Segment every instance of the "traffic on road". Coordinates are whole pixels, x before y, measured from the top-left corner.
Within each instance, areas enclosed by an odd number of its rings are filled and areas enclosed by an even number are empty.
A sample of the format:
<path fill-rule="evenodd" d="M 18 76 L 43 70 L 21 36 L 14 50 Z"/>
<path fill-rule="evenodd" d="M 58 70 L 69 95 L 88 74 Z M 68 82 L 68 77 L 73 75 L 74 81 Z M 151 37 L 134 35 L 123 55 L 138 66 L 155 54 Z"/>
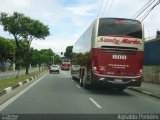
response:
<path fill-rule="evenodd" d="M 29 87 L 29 88 L 25 89 L 12 98 L 9 102 L 6 102 L 0 106 L 0 113 L 21 114 L 131 114 L 129 113 L 138 114 L 143 114 L 147 113 L 152 114 L 158 114 L 160 110 L 160 100 L 131 90 L 126 88 L 124 91 L 110 90 L 105 88 L 83 89 L 80 85 L 78 81 L 72 79 L 70 73 L 72 71 L 60 71 L 60 74 L 50 74 L 48 73 Z"/>

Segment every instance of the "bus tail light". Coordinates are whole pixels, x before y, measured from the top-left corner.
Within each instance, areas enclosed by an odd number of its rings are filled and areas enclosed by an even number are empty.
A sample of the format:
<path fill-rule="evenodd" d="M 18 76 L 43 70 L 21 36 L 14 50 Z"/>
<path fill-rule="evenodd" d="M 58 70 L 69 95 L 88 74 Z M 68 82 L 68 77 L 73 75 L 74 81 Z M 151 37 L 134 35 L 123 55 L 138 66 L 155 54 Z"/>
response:
<path fill-rule="evenodd" d="M 99 74 L 100 74 L 100 72 L 98 68 L 97 67 L 93 67 L 92 69 L 94 73 Z"/>
<path fill-rule="evenodd" d="M 95 72 L 95 73 L 100 74 L 100 71 L 97 69 Z"/>
<path fill-rule="evenodd" d="M 142 75 L 142 69 L 140 69 L 137 71 L 137 75 Z"/>
<path fill-rule="evenodd" d="M 140 74 L 142 74 L 143 70 L 141 68 L 140 70 Z"/>

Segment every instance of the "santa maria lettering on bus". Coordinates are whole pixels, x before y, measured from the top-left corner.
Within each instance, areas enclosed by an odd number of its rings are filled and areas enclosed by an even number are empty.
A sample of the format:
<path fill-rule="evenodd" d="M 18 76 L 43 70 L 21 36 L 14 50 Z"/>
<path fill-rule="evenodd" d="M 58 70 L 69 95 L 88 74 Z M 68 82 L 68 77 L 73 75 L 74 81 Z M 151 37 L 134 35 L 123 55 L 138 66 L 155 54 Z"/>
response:
<path fill-rule="evenodd" d="M 117 38 L 106 38 L 102 37 L 97 41 L 100 42 L 106 42 L 116 44 L 118 45 L 123 44 L 134 44 L 139 45 L 137 44 L 142 44 L 140 40 L 136 39 L 131 39 L 133 40 L 127 39 L 125 38 L 121 40 Z"/>

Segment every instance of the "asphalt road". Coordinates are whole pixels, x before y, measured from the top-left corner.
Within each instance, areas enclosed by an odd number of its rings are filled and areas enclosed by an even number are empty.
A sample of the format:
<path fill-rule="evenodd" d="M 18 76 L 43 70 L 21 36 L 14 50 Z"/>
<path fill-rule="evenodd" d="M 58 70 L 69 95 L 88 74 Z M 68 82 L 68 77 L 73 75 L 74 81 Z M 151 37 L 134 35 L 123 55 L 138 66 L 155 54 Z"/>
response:
<path fill-rule="evenodd" d="M 129 113 L 127 114 L 134 113 L 160 113 L 160 100 L 131 90 L 127 89 L 122 92 L 115 91 L 111 91 L 104 89 L 96 89 L 86 90 L 80 87 L 77 81 L 73 81 L 71 78 L 70 73 L 69 71 L 60 71 L 60 74 L 49 74 L 49 73 L 46 75 L 41 79 L 36 82 L 29 88 L 15 96 L 11 101 L 6 103 L 1 106 L 0 107 L 0 113 L 29 114 L 111 114 L 117 114 L 122 113 L 120 114 Z"/>

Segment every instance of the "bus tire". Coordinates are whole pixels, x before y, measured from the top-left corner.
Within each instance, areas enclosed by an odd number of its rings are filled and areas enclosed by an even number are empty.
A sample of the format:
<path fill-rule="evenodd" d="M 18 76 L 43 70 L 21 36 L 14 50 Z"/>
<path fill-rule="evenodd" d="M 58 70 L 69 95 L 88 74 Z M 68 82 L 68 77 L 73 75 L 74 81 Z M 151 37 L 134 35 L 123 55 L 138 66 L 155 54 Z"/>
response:
<path fill-rule="evenodd" d="M 84 81 L 83 84 L 83 88 L 85 89 L 89 89 L 90 86 Z"/>
<path fill-rule="evenodd" d="M 75 77 L 72 76 L 72 80 L 75 80 Z"/>
<path fill-rule="evenodd" d="M 122 91 L 127 88 L 125 87 L 118 87 L 119 92 L 120 91 Z"/>
<path fill-rule="evenodd" d="M 83 80 L 81 76 L 80 81 L 80 86 L 83 87 Z"/>
<path fill-rule="evenodd" d="M 85 74 L 83 77 L 82 83 L 83 81 L 83 88 L 85 89 L 89 89 L 90 85 L 89 86 L 86 82 Z"/>

